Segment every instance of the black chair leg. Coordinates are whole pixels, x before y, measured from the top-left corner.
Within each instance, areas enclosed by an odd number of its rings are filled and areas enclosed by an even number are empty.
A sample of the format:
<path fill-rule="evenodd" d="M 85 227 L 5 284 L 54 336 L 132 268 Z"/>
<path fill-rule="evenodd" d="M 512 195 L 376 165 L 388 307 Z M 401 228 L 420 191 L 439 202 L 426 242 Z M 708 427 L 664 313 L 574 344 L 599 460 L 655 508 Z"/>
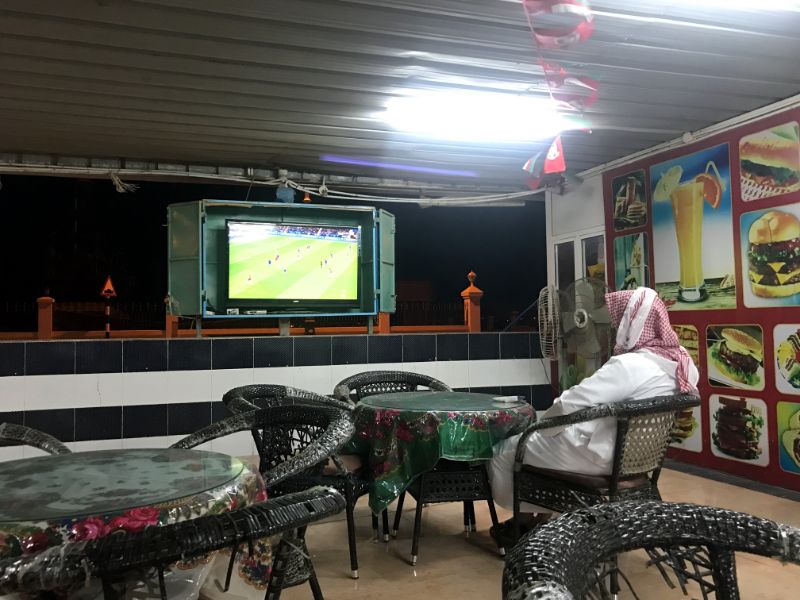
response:
<path fill-rule="evenodd" d="M 416 565 L 418 557 L 419 540 L 421 528 L 422 513 L 424 493 L 424 475 L 419 478 L 419 489 L 416 506 L 414 528 L 412 543 L 411 562 L 412 566 Z"/>
<path fill-rule="evenodd" d="M 389 524 L 388 509 L 384 509 L 382 512 L 382 517 L 383 539 L 384 543 L 388 543 L 389 539 Z"/>
<path fill-rule="evenodd" d="M 265 595 L 265 600 L 279 600 L 281 594 L 287 566 L 290 554 L 293 549 L 287 542 L 282 540 L 279 544 L 274 558 L 271 572 Z"/>
<path fill-rule="evenodd" d="M 354 579 L 359 579 L 358 568 L 356 538 L 354 516 L 354 507 L 349 498 L 348 497 L 346 505 L 346 515 L 348 534 L 348 539 L 351 569 L 351 577 Z"/>
<path fill-rule="evenodd" d="M 371 518 L 373 534 L 373 538 L 372 540 L 374 543 L 378 541 L 379 537 L 378 517 L 374 513 L 371 514 Z"/>
<path fill-rule="evenodd" d="M 470 521 L 470 514 L 468 505 L 468 501 L 463 501 L 463 513 L 464 531 L 466 535 L 470 535 L 469 534 L 471 530 Z"/>
<path fill-rule="evenodd" d="M 615 599 L 618 597 L 620 589 L 619 582 L 618 561 L 617 555 L 612 559 L 612 563 L 611 570 L 609 580 L 610 588 L 610 592 L 613 599 Z"/>
<path fill-rule="evenodd" d="M 493 527 L 497 528 L 499 524 L 498 518 L 495 505 L 492 498 L 488 498 L 487 502 Z M 504 547 L 498 539 L 498 546 L 499 552 L 501 556 L 505 556 L 506 552 Z"/>
<path fill-rule="evenodd" d="M 392 536 L 396 538 L 399 529 L 405 496 L 405 491 L 399 497 L 395 515 L 392 533 Z"/>
<path fill-rule="evenodd" d="M 472 533 L 477 531 L 476 523 L 476 519 L 474 505 L 474 501 L 469 501 L 468 506 L 470 522 L 470 529 Z"/>

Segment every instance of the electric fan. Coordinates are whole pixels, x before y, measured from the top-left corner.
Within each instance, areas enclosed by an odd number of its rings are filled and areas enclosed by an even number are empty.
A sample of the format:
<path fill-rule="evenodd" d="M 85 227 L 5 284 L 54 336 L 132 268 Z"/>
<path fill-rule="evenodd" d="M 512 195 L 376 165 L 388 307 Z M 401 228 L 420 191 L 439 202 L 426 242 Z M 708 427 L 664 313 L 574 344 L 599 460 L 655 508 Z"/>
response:
<path fill-rule="evenodd" d="M 608 310 L 605 304 L 606 287 L 601 279 L 587 278 L 576 281 L 568 286 L 566 290 L 560 291 L 551 285 L 540 292 L 538 307 L 540 347 L 543 358 L 559 359 L 559 345 L 569 353 L 586 358 L 601 358 L 607 356 L 613 348 L 615 337 Z"/>

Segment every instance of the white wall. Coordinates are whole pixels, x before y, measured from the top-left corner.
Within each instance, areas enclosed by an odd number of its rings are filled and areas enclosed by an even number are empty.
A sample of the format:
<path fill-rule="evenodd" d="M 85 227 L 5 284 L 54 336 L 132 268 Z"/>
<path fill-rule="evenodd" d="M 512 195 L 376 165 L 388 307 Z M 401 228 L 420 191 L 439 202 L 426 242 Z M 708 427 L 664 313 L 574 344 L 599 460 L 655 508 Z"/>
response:
<path fill-rule="evenodd" d="M 553 192 L 548 192 L 548 199 L 551 204 L 551 212 L 550 233 L 553 238 L 597 227 L 602 227 L 604 222 L 602 175 L 599 174 L 588 178 L 578 188 L 568 192 L 562 196 Z"/>

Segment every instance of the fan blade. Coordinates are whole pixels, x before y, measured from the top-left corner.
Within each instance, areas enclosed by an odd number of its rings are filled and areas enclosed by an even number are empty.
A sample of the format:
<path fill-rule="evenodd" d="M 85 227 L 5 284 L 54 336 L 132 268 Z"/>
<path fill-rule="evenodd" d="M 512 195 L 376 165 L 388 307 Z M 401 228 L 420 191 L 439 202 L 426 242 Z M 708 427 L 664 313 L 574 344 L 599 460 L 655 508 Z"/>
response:
<path fill-rule="evenodd" d="M 561 316 L 561 324 L 562 328 L 565 333 L 569 333 L 578 327 L 575 322 L 574 312 L 567 313 L 562 311 Z"/>
<path fill-rule="evenodd" d="M 581 344 L 579 344 L 577 351 L 581 356 L 588 357 L 596 356 L 602 349 L 601 345 L 600 345 L 592 328 L 587 328 L 587 334 Z"/>
<path fill-rule="evenodd" d="M 603 324 L 611 324 L 611 319 L 610 314 L 606 306 L 602 306 L 590 312 L 591 319 L 594 323 Z"/>

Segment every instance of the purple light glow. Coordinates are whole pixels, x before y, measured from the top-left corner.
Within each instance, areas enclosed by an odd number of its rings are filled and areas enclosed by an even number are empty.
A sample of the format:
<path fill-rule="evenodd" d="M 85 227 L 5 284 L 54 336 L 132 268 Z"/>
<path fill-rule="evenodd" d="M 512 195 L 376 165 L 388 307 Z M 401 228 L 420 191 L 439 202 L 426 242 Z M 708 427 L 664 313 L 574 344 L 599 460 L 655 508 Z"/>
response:
<path fill-rule="evenodd" d="M 322 161 L 336 163 L 378 168 L 390 170 L 395 170 L 440 175 L 463 177 L 478 177 L 477 173 L 473 171 L 446 169 L 398 164 L 399 163 L 388 163 L 358 159 L 349 157 L 334 155 L 322 155 L 320 158 Z"/>

